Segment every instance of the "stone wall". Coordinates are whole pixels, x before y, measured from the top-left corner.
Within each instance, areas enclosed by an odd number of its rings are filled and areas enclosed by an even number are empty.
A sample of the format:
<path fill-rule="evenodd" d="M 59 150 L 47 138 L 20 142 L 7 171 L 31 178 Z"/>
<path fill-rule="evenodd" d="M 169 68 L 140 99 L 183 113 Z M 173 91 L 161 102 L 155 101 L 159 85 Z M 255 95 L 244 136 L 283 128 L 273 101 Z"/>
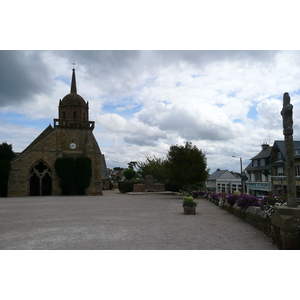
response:
<path fill-rule="evenodd" d="M 247 208 L 245 208 L 239 207 L 236 203 L 234 206 L 230 206 L 228 202 L 225 201 L 224 205 L 221 208 L 252 225 L 254 227 L 261 231 L 265 234 L 271 237 L 272 237 L 274 244 L 276 244 L 276 237 L 274 234 L 274 229 L 271 223 L 271 218 L 267 216 L 264 216 L 263 212 L 260 207 L 255 206 L 251 206 Z M 212 200 L 214 204 L 218 205 L 218 201 Z"/>
<path fill-rule="evenodd" d="M 269 217 L 265 216 L 264 215 L 262 210 L 260 207 L 254 206 L 250 207 L 246 209 L 240 207 L 235 204 L 234 206 L 230 206 L 226 201 L 223 207 L 224 207 L 224 209 L 231 213 L 250 224 L 254 227 L 265 233 L 266 235 L 271 236 L 272 236 L 271 222 Z"/>
<path fill-rule="evenodd" d="M 152 175 L 149 175 L 145 176 L 145 183 L 134 184 L 133 188 L 133 192 L 164 192 L 165 190 L 165 188 L 164 184 L 158 183 L 154 183 L 154 180 Z"/>
<path fill-rule="evenodd" d="M 251 206 L 247 208 L 242 208 L 236 205 L 230 206 L 226 201 L 222 207 L 222 208 L 228 211 L 228 212 L 245 221 L 272 238 L 274 244 L 281 250 L 300 250 L 300 218 L 298 208 L 279 207 L 275 208 L 275 212 L 272 214 L 272 218 L 264 216 L 263 212 L 261 208 L 256 206 Z M 218 201 L 212 200 L 214 204 L 218 205 Z M 292 213 L 285 212 L 288 211 L 293 210 Z M 280 224 L 285 223 L 287 224 Z M 290 225 L 291 223 L 292 227 Z"/>
<path fill-rule="evenodd" d="M 165 191 L 165 187 L 164 184 L 156 183 L 150 186 L 152 187 L 145 185 L 147 184 L 134 184 L 133 191 L 134 192 L 163 192 Z"/>

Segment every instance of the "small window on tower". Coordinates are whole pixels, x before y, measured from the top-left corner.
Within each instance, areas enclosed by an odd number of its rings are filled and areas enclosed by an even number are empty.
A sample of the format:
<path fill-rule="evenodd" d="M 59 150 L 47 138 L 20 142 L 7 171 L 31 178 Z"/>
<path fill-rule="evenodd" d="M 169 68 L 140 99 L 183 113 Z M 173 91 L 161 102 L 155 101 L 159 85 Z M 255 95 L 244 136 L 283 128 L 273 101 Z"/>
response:
<path fill-rule="evenodd" d="M 76 112 L 73 112 L 73 119 L 76 120 Z"/>
<path fill-rule="evenodd" d="M 63 119 L 65 119 L 65 112 L 63 112 Z"/>

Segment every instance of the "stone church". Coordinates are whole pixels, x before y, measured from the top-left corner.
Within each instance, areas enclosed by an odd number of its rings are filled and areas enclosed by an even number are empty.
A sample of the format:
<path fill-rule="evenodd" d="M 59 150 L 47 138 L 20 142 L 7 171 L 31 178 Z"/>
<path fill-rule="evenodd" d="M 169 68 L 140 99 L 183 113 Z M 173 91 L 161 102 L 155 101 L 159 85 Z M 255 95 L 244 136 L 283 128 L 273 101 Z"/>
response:
<path fill-rule="evenodd" d="M 102 195 L 102 191 L 103 185 L 108 185 L 108 180 L 104 156 L 101 152 L 93 133 L 95 122 L 89 120 L 89 104 L 77 93 L 75 69 L 72 70 L 71 91 L 61 100 L 59 100 L 58 113 L 58 119 L 54 119 L 54 128 L 50 125 L 24 150 L 12 160 L 8 186 L 8 196 L 23 196 L 46 195 L 61 195 L 60 180 L 56 173 L 54 165 L 57 158 L 85 156 L 91 159 L 91 165 L 92 173 L 89 187 L 85 190 L 85 195 Z"/>

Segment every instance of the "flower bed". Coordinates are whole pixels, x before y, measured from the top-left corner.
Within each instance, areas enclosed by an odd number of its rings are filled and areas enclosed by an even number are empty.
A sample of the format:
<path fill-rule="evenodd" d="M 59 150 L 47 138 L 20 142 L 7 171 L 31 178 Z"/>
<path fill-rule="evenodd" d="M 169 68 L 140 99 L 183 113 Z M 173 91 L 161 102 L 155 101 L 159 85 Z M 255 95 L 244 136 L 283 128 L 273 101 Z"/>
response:
<path fill-rule="evenodd" d="M 271 217 L 275 206 L 286 205 L 286 200 L 284 197 L 276 196 L 276 195 L 263 198 L 264 199 L 260 200 L 256 197 L 249 195 L 244 194 L 236 193 L 232 195 L 227 195 L 224 193 L 219 193 L 217 194 L 205 194 L 203 197 L 217 205 L 221 207 L 260 230 L 266 234 L 274 238 L 274 231 L 271 224 Z"/>

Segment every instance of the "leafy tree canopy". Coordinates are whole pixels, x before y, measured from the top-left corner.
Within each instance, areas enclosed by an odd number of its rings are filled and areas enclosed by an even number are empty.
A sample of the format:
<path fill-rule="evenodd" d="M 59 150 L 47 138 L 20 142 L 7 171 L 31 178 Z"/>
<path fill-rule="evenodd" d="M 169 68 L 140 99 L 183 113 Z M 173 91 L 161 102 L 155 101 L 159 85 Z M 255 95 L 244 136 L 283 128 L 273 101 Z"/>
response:
<path fill-rule="evenodd" d="M 187 186 L 195 184 L 201 184 L 205 182 L 208 176 L 207 163 L 206 157 L 202 150 L 198 149 L 196 145 L 193 146 L 191 142 L 186 142 L 184 146 L 174 145 L 170 146 L 167 156 L 167 160 L 166 167 L 168 171 L 168 175 L 171 182 Z"/>
<path fill-rule="evenodd" d="M 11 169 L 10 165 L 10 161 L 15 157 L 15 155 L 12 149 L 12 145 L 5 142 L 3 142 L 0 146 L 0 196 L 7 196 L 7 189 L 9 174 L 10 169 Z"/>
<path fill-rule="evenodd" d="M 118 167 L 114 167 L 113 170 L 116 171 L 120 171 L 124 170 L 124 168 Z"/>
<path fill-rule="evenodd" d="M 85 194 L 85 188 L 89 187 L 92 173 L 91 159 L 87 157 L 76 157 L 76 159 L 69 157 L 63 157 L 61 158 L 57 158 L 55 162 L 55 169 L 57 174 L 61 181 L 60 186 L 62 189 L 62 194 L 67 195 L 74 193 L 82 195 Z"/>
<path fill-rule="evenodd" d="M 136 161 L 130 161 L 132 162 L 128 163 L 128 168 L 130 169 L 134 169 L 136 167 L 137 163 Z"/>
<path fill-rule="evenodd" d="M 160 182 L 164 182 L 167 178 L 166 169 L 166 159 L 164 158 L 158 158 L 154 156 L 153 157 L 149 156 L 146 156 L 146 161 L 142 162 L 137 162 L 137 167 L 138 171 L 137 172 L 141 177 L 145 178 L 145 176 L 150 175 L 151 175 Z"/>
<path fill-rule="evenodd" d="M 134 170 L 129 168 L 129 169 L 124 170 L 123 173 L 124 176 L 126 180 L 131 180 L 135 178 L 136 178 L 137 174 Z"/>

